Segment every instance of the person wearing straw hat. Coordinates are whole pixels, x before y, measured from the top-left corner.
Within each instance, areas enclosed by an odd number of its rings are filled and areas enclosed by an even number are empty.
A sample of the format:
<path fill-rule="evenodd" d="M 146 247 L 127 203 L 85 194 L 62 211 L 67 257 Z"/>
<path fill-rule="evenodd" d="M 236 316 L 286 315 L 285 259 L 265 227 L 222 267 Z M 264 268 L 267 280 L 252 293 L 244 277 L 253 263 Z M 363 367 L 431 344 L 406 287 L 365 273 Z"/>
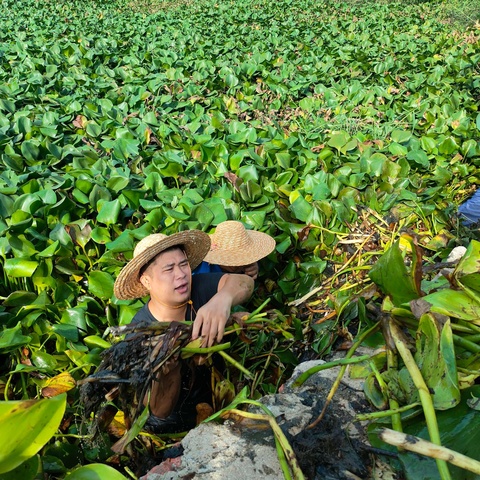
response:
<path fill-rule="evenodd" d="M 230 315 L 231 308 L 249 299 L 253 291 L 254 283 L 252 278 L 243 274 L 220 274 L 197 275 L 192 279 L 191 270 L 199 265 L 209 250 L 211 243 L 209 235 L 198 230 L 189 230 L 170 235 L 152 234 L 141 240 L 135 248 L 133 258 L 121 271 L 114 284 L 114 293 L 117 298 L 122 300 L 142 298 L 149 295 L 150 299 L 137 313 L 130 324 L 139 323 L 171 322 L 189 320 L 193 320 L 192 339 L 203 337 L 203 346 L 210 346 L 216 341 L 222 340 L 226 323 Z M 150 398 L 150 410 L 153 415 L 161 419 L 169 416 L 177 402 L 182 381 L 180 365 L 176 365 L 161 382 L 154 382 Z"/>
<path fill-rule="evenodd" d="M 270 254 L 275 248 L 275 240 L 269 235 L 262 232 L 251 230 L 247 230 L 242 222 L 238 221 L 229 220 L 223 222 L 218 225 L 214 233 L 210 235 L 211 241 L 211 247 L 204 260 L 193 273 L 199 273 L 216 272 L 243 273 L 255 279 L 258 277 L 258 261 Z"/>

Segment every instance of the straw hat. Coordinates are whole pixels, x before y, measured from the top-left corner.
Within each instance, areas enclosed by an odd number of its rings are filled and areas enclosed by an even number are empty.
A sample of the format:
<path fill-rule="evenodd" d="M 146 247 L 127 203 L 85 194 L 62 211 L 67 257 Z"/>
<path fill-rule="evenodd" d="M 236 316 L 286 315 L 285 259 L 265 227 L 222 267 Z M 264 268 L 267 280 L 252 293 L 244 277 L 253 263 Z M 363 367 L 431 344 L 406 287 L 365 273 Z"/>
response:
<path fill-rule="evenodd" d="M 215 233 L 210 235 L 211 241 L 211 245 L 210 250 L 204 259 L 206 262 L 223 266 L 239 266 L 248 265 L 258 261 L 271 253 L 274 249 L 276 244 L 274 239 L 267 234 L 251 230 L 246 230 L 245 226 L 239 221 L 226 221 L 219 224 L 216 229 Z"/>
<path fill-rule="evenodd" d="M 158 234 L 152 234 L 142 239 L 137 245 L 134 250 L 133 258 L 121 271 L 114 284 L 114 293 L 117 298 L 123 300 L 140 298 L 148 294 L 148 290 L 144 287 L 140 281 L 139 276 L 141 268 L 160 253 L 169 248 L 178 245 L 184 248 L 190 265 L 192 270 L 200 264 L 208 251 L 210 247 L 210 238 L 208 234 L 198 230 L 188 230 L 170 235 Z"/>

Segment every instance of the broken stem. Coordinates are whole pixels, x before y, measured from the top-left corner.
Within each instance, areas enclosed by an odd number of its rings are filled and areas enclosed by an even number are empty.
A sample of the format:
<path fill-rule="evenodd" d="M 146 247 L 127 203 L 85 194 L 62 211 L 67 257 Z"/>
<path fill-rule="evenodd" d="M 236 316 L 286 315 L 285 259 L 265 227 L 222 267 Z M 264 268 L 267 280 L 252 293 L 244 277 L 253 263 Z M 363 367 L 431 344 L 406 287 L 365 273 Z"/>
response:
<path fill-rule="evenodd" d="M 459 467 L 475 473 L 480 476 L 480 462 L 460 453 L 412 435 L 408 435 L 385 428 L 379 431 L 379 438 L 387 443 L 395 446 L 402 447 L 407 450 L 427 456 L 438 460 L 447 461 Z"/>
<path fill-rule="evenodd" d="M 247 369 L 244 366 L 234 359 L 224 351 L 220 350 L 218 353 L 228 362 L 244 373 L 249 379 L 253 379 L 254 375 Z"/>

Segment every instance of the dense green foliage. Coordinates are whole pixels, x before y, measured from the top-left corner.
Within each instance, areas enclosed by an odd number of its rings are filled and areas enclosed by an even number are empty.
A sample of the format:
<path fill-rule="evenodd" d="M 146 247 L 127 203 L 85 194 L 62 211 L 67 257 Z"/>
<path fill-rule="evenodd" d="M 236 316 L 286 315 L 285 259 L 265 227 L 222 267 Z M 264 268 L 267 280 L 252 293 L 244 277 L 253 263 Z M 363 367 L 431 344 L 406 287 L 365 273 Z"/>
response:
<path fill-rule="evenodd" d="M 0 387 L 5 399 L 32 398 L 39 394 L 47 379 L 67 369 L 78 381 L 96 365 L 106 342 L 100 338 L 108 326 L 128 323 L 142 302 L 120 302 L 112 296 L 114 278 L 131 255 L 135 242 L 154 230 L 169 233 L 190 227 L 210 231 L 224 219 L 240 219 L 253 228 L 270 233 L 277 241 L 277 249 L 262 266 L 262 278 L 252 306 L 257 306 L 269 295 L 277 312 L 274 323 L 254 337 L 252 367 L 257 368 L 264 351 L 272 353 L 277 372 L 255 386 L 261 394 L 275 389 L 285 367 L 296 362 L 289 346 L 311 342 L 319 354 L 331 346 L 335 321 L 313 326 L 313 336 L 305 337 L 311 319 L 285 306 L 318 286 L 352 259 L 351 245 L 372 237 L 363 265 L 356 264 L 359 286 L 369 280 L 361 274 L 402 229 L 414 229 L 429 252 L 442 258 L 455 242 L 449 232 L 459 233 L 455 205 L 469 194 L 479 181 L 480 147 L 480 30 L 474 25 L 459 32 L 445 21 L 443 4 L 345 3 L 307 0 L 153 3 L 132 2 L 3 0 L 0 12 L 0 267 Z M 343 303 L 332 300 L 329 307 L 341 310 Z"/>

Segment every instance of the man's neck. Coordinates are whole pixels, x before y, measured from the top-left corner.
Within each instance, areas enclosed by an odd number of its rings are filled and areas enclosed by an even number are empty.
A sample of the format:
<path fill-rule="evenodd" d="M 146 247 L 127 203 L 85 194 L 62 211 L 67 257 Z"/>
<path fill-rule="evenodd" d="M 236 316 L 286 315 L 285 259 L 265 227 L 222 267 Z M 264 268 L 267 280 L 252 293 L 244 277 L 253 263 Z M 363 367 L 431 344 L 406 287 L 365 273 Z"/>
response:
<path fill-rule="evenodd" d="M 187 306 L 188 302 L 184 304 L 178 306 L 170 306 L 166 304 L 161 303 L 157 300 L 151 298 L 148 304 L 148 308 L 150 312 L 154 317 L 157 321 L 161 322 L 184 321 L 185 319 Z"/>

